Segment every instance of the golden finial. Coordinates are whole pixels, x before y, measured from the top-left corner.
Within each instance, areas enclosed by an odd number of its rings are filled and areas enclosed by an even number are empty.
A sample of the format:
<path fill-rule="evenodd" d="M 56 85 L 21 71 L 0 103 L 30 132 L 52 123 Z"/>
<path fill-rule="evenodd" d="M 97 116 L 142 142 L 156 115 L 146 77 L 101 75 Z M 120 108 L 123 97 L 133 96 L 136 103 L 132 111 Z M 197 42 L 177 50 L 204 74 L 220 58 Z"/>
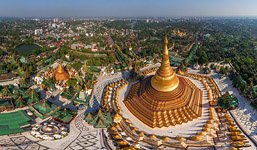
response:
<path fill-rule="evenodd" d="M 168 40 L 166 35 L 164 38 L 164 46 L 163 55 L 168 55 Z"/>
<path fill-rule="evenodd" d="M 164 37 L 164 44 L 168 45 L 168 39 L 166 34 Z"/>

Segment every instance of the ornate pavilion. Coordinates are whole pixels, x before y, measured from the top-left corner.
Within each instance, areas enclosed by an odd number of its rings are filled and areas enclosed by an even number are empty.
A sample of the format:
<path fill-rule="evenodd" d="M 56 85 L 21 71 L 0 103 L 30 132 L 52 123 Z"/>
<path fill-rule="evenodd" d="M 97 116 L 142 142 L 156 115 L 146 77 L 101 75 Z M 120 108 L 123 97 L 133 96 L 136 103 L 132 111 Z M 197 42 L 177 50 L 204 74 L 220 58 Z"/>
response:
<path fill-rule="evenodd" d="M 152 128 L 158 127 L 159 128 L 163 127 L 174 126 L 178 124 L 186 123 L 201 116 L 202 114 L 202 102 L 203 96 L 202 91 L 187 78 L 185 77 L 177 76 L 171 67 L 170 64 L 168 48 L 168 42 L 167 37 L 165 37 L 163 55 L 161 65 L 157 71 L 155 75 L 151 75 L 146 77 L 141 81 L 133 85 L 132 86 L 124 102 L 129 111 L 135 116 L 142 122 Z"/>

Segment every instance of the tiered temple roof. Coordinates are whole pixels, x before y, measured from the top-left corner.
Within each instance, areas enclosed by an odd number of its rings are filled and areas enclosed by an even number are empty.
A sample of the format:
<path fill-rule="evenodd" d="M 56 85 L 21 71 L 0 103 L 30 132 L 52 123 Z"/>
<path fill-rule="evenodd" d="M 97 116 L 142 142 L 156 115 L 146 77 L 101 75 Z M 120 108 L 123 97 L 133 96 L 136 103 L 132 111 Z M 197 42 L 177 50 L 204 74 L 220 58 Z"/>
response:
<path fill-rule="evenodd" d="M 202 114 L 202 91 L 198 88 L 187 78 L 181 77 L 176 75 L 176 74 L 170 66 L 169 54 L 168 49 L 168 41 L 165 37 L 163 55 L 161 66 L 158 70 L 154 76 L 149 76 L 144 79 L 140 82 L 133 85 L 130 90 L 129 93 L 124 102 L 129 111 L 141 121 L 145 124 L 153 128 L 157 127 L 161 127 L 176 126 L 174 125 L 185 123 L 201 116 Z"/>

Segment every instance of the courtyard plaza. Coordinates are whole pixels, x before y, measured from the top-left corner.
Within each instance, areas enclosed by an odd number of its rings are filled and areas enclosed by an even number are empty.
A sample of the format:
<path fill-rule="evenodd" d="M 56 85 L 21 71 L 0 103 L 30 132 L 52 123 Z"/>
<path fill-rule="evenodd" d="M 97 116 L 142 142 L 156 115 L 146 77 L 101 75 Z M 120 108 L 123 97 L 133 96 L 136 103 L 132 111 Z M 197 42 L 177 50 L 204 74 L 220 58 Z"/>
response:
<path fill-rule="evenodd" d="M 227 91 L 235 96 L 239 101 L 239 106 L 234 110 L 232 110 L 230 111 L 232 116 L 237 122 L 241 128 L 241 129 L 245 131 L 254 142 L 254 143 L 257 143 L 257 115 L 256 110 L 252 107 L 247 99 L 241 95 L 239 91 L 235 88 L 233 87 L 232 82 L 228 77 L 225 77 L 220 79 L 218 75 L 219 74 L 213 73 L 213 75 L 212 75 L 220 90 L 223 92 Z M 257 146 L 256 144 L 254 145 Z"/>
<path fill-rule="evenodd" d="M 93 102 L 93 98 L 96 98 L 99 102 L 100 103 L 102 98 L 102 94 L 105 86 L 109 83 L 115 81 L 117 81 L 123 78 L 123 76 L 128 77 L 128 72 L 123 73 L 119 72 L 119 73 L 104 75 L 106 76 L 99 76 L 97 79 L 97 81 L 95 85 L 94 86 L 93 93 L 91 97 L 91 101 L 89 102 Z"/>
<path fill-rule="evenodd" d="M 202 117 L 205 119 L 200 119 L 195 122 L 193 120 L 192 124 L 185 124 L 185 126 L 181 125 L 180 131 L 176 131 L 174 131 L 179 129 L 177 128 L 171 127 L 169 128 L 153 129 L 147 126 L 141 122 L 136 118 L 128 111 L 126 109 L 122 101 L 126 92 L 127 87 L 126 83 L 124 88 L 123 82 L 118 81 L 117 84 L 119 86 L 115 86 L 111 88 L 109 87 L 108 93 L 115 96 L 117 94 L 118 94 L 117 98 L 112 101 L 111 102 L 109 96 L 104 96 L 109 98 L 105 99 L 104 101 L 107 101 L 109 108 L 110 106 L 116 111 L 122 110 L 121 111 L 121 115 L 125 114 L 124 115 L 123 118 L 121 122 L 113 126 L 113 127 L 110 129 L 115 131 L 114 134 L 114 138 L 118 136 L 117 132 L 120 131 L 119 136 L 123 139 L 128 143 L 135 144 L 133 140 L 137 138 L 132 134 L 138 133 L 139 139 L 141 142 L 136 144 L 140 146 L 140 148 L 147 148 L 152 147 L 153 149 L 153 143 L 157 142 L 156 145 L 161 144 L 161 140 L 157 140 L 160 138 L 169 139 L 174 142 L 173 143 L 172 147 L 177 147 L 181 148 L 181 144 L 183 146 L 186 137 L 191 138 L 193 137 L 193 134 L 200 133 L 201 133 L 201 130 L 205 124 L 205 123 L 208 119 L 208 106 L 203 112 L 203 113 L 207 113 Z M 201 125 L 191 128 L 188 131 L 184 132 L 185 128 L 189 126 L 194 126 L 194 123 L 197 123 Z M 206 146 L 211 146 L 207 142 Z M 172 140 L 168 137 L 173 136 Z M 179 133 L 180 132 L 180 135 L 183 135 L 183 137 L 179 136 Z M 115 91 L 119 91 L 119 93 L 115 93 Z M 115 90 L 113 91 L 109 91 L 113 89 Z M 118 131 L 116 131 L 115 130 L 116 127 Z M 176 138 L 173 138 L 175 134 Z M 206 104 L 208 105 L 208 101 Z M 173 128 L 173 132 L 171 131 Z M 147 140 L 148 138 L 148 142 L 146 142 Z M 180 143 L 181 141 L 182 139 L 182 143 Z M 111 87 L 113 84 L 112 82 Z M 205 96 L 207 97 L 206 93 Z M 193 130 L 189 131 L 191 129 Z M 203 142 L 202 145 L 204 145 Z M 141 139 L 143 138 L 144 140 Z"/>
<path fill-rule="evenodd" d="M 153 143 L 153 139 L 162 139 L 162 142 L 169 139 L 176 140 L 177 144 L 173 143 L 172 147 L 176 146 L 180 147 L 184 145 L 185 146 L 185 142 L 191 134 L 191 138 L 189 138 L 189 141 L 192 140 L 194 144 L 186 148 L 194 149 L 198 142 L 194 142 L 203 138 L 202 135 L 206 135 L 206 131 L 210 130 L 210 122 L 215 123 L 213 124 L 219 123 L 216 137 L 208 131 L 207 134 L 213 136 L 209 136 L 209 139 L 214 136 L 214 140 L 216 149 L 223 149 L 226 147 L 231 147 L 231 145 L 238 146 L 236 140 L 242 141 L 241 146 L 245 145 L 244 149 L 251 149 L 255 148 L 254 143 L 252 142 L 246 137 L 240 132 L 242 132 L 235 124 L 233 120 L 225 113 L 218 113 L 218 118 L 222 118 L 221 122 L 218 121 L 216 111 L 212 108 L 210 108 L 210 120 L 205 120 L 207 121 L 205 125 L 200 125 L 192 128 L 198 129 L 202 126 L 202 131 L 198 132 L 196 136 L 192 136 L 196 131 L 191 130 L 189 135 L 185 134 L 182 136 L 178 136 L 169 138 L 169 136 L 161 136 L 159 132 L 151 130 L 146 132 L 142 131 L 140 126 L 138 129 L 137 123 L 142 125 L 142 123 L 136 118 L 132 116 L 129 119 L 122 116 L 121 122 L 113 125 L 114 126 L 110 129 L 114 131 L 114 136 L 120 140 L 120 138 L 124 140 L 122 144 L 128 144 L 128 143 L 136 145 L 140 147 L 151 147 L 154 145 L 150 145 L 147 142 L 140 140 L 142 142 L 138 142 L 138 136 L 136 142 L 133 133 L 138 133 L 139 139 L 142 139 L 142 135 L 146 140 L 149 136 Z M 220 97 L 219 90 L 212 79 L 205 75 L 195 74 L 198 70 L 190 70 L 190 72 L 187 76 L 191 78 L 194 83 L 201 88 L 205 87 L 207 90 L 207 94 L 211 104 L 215 103 L 214 99 L 216 99 L 219 95 Z M 111 83 L 115 87 L 110 88 L 108 84 L 107 88 L 114 89 L 114 91 L 110 92 L 109 89 L 107 93 L 112 93 L 113 97 L 107 96 L 103 99 L 103 103 L 108 103 L 108 106 L 112 106 L 112 109 L 119 112 L 122 115 L 129 115 L 129 112 L 125 112 L 121 109 L 123 104 L 122 101 L 126 93 L 127 84 L 124 89 L 120 88 L 119 86 L 115 86 L 115 83 Z M 222 126 L 229 126 L 227 125 L 233 126 L 233 131 L 237 131 L 241 134 L 240 137 L 245 137 L 242 139 L 238 137 L 233 137 L 234 133 L 229 131 Z M 124 94 L 118 94 L 119 98 L 116 97 L 115 91 L 120 92 Z M 217 131 L 217 126 L 215 125 L 211 127 L 212 132 L 216 128 Z M 167 134 L 173 135 L 172 134 L 171 130 L 166 130 Z M 204 150 L 204 143 L 199 143 Z M 157 132 L 157 135 L 153 134 L 147 133 L 152 131 L 152 133 Z M 231 138 L 231 132 L 232 134 L 232 142 L 228 139 Z M 210 145 L 205 145 L 209 148 L 207 149 L 211 149 Z M 143 123 L 143 127 L 147 127 Z M 130 121 L 131 118 L 135 120 Z M 181 129 L 185 131 L 185 128 Z M 202 84 L 204 86 L 199 86 Z M 173 133 L 178 133 L 177 131 Z M 162 146 L 168 143 L 163 144 Z M 158 145 L 157 141 L 156 145 Z"/>

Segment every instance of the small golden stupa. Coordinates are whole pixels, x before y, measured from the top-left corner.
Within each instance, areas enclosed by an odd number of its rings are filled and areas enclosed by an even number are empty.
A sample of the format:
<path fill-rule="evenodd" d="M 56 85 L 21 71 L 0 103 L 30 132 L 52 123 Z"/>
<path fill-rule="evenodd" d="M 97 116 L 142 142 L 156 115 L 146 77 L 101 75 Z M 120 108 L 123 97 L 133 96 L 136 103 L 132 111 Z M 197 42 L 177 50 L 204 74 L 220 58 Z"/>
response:
<path fill-rule="evenodd" d="M 62 66 L 62 64 L 59 64 L 55 72 L 55 78 L 57 81 L 61 81 L 68 80 L 70 76 L 69 75 L 67 71 L 66 72 Z"/>
<path fill-rule="evenodd" d="M 153 128 L 157 127 L 161 127 L 176 126 L 174 125 L 185 123 L 201 116 L 202 114 L 202 91 L 197 87 L 187 78 L 177 76 L 171 67 L 170 64 L 168 48 L 168 42 L 167 37 L 165 37 L 164 44 L 163 56 L 161 66 L 157 71 L 155 75 L 148 76 L 141 81 L 133 85 L 132 86 L 124 102 L 125 105 L 132 114 L 145 124 Z"/>
<path fill-rule="evenodd" d="M 122 120 L 122 115 L 121 117 L 120 112 L 118 112 L 114 115 L 113 120 L 115 123 L 120 123 Z"/>

